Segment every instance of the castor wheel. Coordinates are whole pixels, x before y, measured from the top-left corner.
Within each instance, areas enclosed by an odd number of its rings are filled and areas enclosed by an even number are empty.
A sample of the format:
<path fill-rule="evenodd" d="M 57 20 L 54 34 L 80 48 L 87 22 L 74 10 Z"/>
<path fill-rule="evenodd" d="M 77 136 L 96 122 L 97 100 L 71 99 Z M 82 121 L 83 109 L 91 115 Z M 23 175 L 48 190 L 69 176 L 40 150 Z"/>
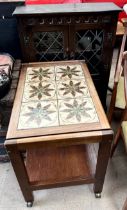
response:
<path fill-rule="evenodd" d="M 33 206 L 33 202 L 27 202 L 27 207 L 32 207 Z"/>
<path fill-rule="evenodd" d="M 95 197 L 97 198 L 101 198 L 101 193 L 95 193 Z"/>

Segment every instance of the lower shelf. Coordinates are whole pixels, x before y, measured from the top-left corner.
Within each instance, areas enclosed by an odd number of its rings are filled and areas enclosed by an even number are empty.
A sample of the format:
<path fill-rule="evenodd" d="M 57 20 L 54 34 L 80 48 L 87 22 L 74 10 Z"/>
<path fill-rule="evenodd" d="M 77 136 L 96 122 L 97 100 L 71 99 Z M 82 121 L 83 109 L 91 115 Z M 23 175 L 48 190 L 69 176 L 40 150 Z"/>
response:
<path fill-rule="evenodd" d="M 31 149 L 27 151 L 26 166 L 29 178 L 30 183 L 34 190 L 38 189 L 40 186 L 41 190 L 43 188 L 47 188 L 63 186 L 76 184 L 89 183 L 94 183 L 94 177 L 96 161 L 96 155 L 93 147 L 91 147 L 91 145 L 84 146 L 86 145 L 82 145 L 78 146 L 75 146 L 61 147 L 46 149 L 48 148 L 38 149 Z"/>

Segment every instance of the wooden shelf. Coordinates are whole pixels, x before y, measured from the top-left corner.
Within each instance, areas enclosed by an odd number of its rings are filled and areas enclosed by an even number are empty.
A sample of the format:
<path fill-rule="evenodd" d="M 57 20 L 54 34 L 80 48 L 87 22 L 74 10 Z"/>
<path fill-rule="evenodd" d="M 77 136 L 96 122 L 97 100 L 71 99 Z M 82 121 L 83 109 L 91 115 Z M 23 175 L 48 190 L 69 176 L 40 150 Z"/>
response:
<path fill-rule="evenodd" d="M 90 147 L 93 145 L 84 145 L 80 146 L 71 146 L 65 147 L 37 149 L 31 149 L 27 151 L 26 167 L 28 172 L 29 180 L 33 189 L 43 188 L 54 187 L 76 184 L 89 183 L 94 183 L 94 176 L 96 161 L 96 157 L 95 152 L 93 147 Z"/>

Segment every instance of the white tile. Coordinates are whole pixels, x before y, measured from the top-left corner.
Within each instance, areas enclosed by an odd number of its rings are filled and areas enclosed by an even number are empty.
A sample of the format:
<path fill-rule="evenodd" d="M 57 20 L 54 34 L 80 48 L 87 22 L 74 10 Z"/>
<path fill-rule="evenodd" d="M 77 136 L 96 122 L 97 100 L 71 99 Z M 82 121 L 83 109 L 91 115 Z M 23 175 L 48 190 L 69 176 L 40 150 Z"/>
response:
<path fill-rule="evenodd" d="M 74 80 L 58 81 L 57 84 L 57 95 L 58 99 L 69 98 L 67 99 L 71 98 L 86 97 L 90 97 L 90 94 L 86 83 L 84 79 L 79 79 L 81 80 Z"/>
<path fill-rule="evenodd" d="M 57 101 L 53 100 L 54 101 L 45 101 L 37 102 L 22 103 L 22 105 L 19 119 L 18 128 L 19 129 L 26 129 L 37 128 L 53 126 L 58 126 L 58 116 L 57 105 Z"/>
<path fill-rule="evenodd" d="M 31 67 L 27 68 L 26 81 L 27 82 L 32 82 L 30 81 L 35 82 L 42 81 L 52 79 L 50 80 L 55 80 L 55 76 L 54 67 L 50 66 L 51 67 L 34 67 L 36 68 Z"/>
<path fill-rule="evenodd" d="M 43 100 L 55 100 L 56 98 L 56 86 L 54 81 L 46 82 L 48 81 L 45 81 L 41 82 L 37 82 L 25 83 L 24 91 L 23 96 L 22 102 L 36 101 Z"/>
<path fill-rule="evenodd" d="M 68 65 L 70 66 L 62 65 L 64 66 L 60 65 L 62 66 L 56 66 L 55 68 L 56 76 L 56 80 L 62 80 L 75 79 L 84 78 L 84 75 L 81 65 Z"/>
<path fill-rule="evenodd" d="M 59 109 L 59 113 L 60 125 L 74 124 L 85 123 L 90 123 L 99 122 L 99 121 L 96 110 L 95 109 L 93 102 L 91 98 L 77 98 L 77 99 L 59 100 L 58 103 Z"/>

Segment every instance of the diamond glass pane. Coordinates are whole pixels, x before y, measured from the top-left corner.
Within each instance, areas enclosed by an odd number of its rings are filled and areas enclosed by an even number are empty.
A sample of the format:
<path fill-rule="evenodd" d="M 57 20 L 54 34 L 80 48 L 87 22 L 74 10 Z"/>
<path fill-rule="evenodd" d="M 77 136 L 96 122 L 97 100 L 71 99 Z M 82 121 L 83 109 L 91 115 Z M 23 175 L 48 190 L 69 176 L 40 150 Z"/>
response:
<path fill-rule="evenodd" d="M 76 32 L 76 48 L 75 59 L 80 60 L 85 60 L 92 75 L 99 74 L 99 69 L 102 64 L 101 63 L 101 58 L 103 45 L 104 35 L 104 31 L 102 30 L 81 30 Z"/>
<path fill-rule="evenodd" d="M 34 33 L 33 40 L 34 44 L 34 48 L 36 51 L 36 57 L 37 61 L 58 61 L 63 59 L 63 55 L 64 49 L 63 51 L 64 41 L 64 36 L 63 32 L 58 32 L 59 31 L 55 32 L 38 32 Z"/>

